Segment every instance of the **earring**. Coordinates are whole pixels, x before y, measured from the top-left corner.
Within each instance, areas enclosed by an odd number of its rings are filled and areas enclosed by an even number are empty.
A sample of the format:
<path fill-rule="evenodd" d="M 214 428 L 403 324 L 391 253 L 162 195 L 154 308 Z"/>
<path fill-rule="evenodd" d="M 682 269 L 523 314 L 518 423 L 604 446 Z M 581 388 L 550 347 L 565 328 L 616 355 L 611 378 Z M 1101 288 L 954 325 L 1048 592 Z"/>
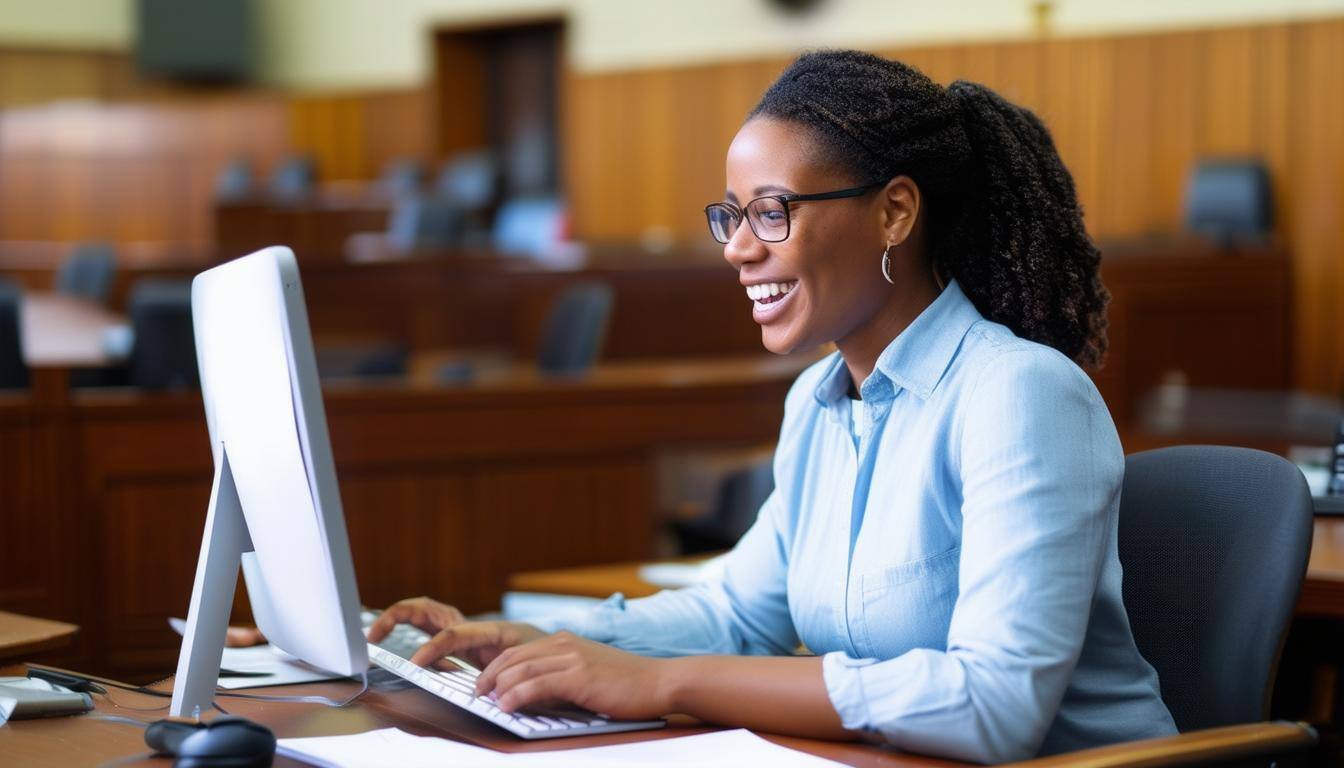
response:
<path fill-rule="evenodd" d="M 890 273 L 890 265 L 891 261 L 889 255 L 890 250 L 896 244 L 892 243 L 887 246 L 883 253 L 881 261 L 881 269 L 883 276 L 889 284 L 895 285 Z"/>

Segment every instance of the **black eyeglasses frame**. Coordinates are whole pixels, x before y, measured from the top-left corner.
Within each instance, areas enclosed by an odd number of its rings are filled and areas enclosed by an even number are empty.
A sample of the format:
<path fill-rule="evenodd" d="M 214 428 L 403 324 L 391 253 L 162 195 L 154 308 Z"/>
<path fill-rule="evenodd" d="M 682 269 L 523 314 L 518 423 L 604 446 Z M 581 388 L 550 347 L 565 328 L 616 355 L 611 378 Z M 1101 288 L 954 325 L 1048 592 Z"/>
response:
<path fill-rule="evenodd" d="M 721 244 L 727 244 L 733 235 L 729 235 L 729 240 L 720 240 L 715 234 L 711 212 L 716 209 L 724 210 L 737 219 L 738 223 L 733 230 L 734 235 L 744 218 L 757 239 L 763 242 L 782 242 L 790 236 L 792 218 L 791 203 L 798 202 L 820 201 L 858 197 L 886 184 L 886 181 L 877 181 L 862 185 L 823 193 L 789 193 L 760 196 L 749 201 L 741 207 L 727 201 L 711 203 L 705 206 L 704 211 L 712 237 Z M 757 230 L 752 217 L 745 214 L 748 209 L 757 202 L 766 199 L 777 200 L 783 205 L 786 217 L 784 235 L 776 239 L 764 237 Z"/>

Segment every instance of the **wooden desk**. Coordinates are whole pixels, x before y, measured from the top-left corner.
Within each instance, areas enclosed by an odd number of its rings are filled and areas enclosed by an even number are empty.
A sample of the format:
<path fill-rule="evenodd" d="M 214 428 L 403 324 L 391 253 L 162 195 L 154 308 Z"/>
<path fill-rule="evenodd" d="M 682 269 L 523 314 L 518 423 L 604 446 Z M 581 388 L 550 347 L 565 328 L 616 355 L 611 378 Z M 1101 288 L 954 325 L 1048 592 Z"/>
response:
<path fill-rule="evenodd" d="M 36 653 L 66 645 L 79 628 L 72 624 L 0 611 L 0 660 L 28 657 Z"/>
<path fill-rule="evenodd" d="M 105 337 L 108 331 L 126 325 L 126 318 L 86 299 L 53 293 L 25 293 L 22 298 L 20 323 L 23 354 L 30 371 L 31 387 L 37 399 L 48 402 L 59 402 L 68 396 L 69 374 L 72 369 L 103 367 L 120 361 L 105 350 Z"/>
<path fill-rule="evenodd" d="M 633 562 L 539 571 L 530 571 L 513 574 L 508 580 L 509 590 L 561 594 L 604 598 L 615 592 L 622 592 L 628 598 L 645 597 L 663 589 L 644 580 L 639 575 L 639 568 L 646 563 Z M 1296 611 L 1298 615 L 1344 619 L 1344 518 L 1319 518 L 1316 523 L 1308 570 Z M 686 558 L 690 561 L 704 558 Z"/>
<path fill-rule="evenodd" d="M 270 727 L 279 739 L 347 734 L 394 726 L 416 735 L 448 738 L 504 752 L 538 752 L 672 738 L 715 730 L 687 718 L 673 717 L 668 727 L 657 731 L 570 738 L 541 742 L 526 742 L 416 688 L 377 689 L 365 693 L 355 704 L 338 710 L 318 705 L 269 703 L 221 697 L 220 704 L 230 711 Z M 32 768 L 96 766 L 111 760 L 147 753 L 142 731 L 132 726 L 76 716 L 41 720 L 12 721 L 0 730 L 0 753 L 8 763 Z M 898 753 L 863 744 L 832 742 L 761 734 L 770 741 L 853 766 L 901 768 L 956 766 L 955 762 Z M 167 713 L 131 712 L 124 706 L 151 707 L 166 704 L 166 700 L 126 691 L 114 691 L 112 696 L 123 708 L 112 707 L 105 697 L 94 696 L 98 712 L 153 721 Z M 269 689 L 256 689 L 256 693 L 323 695 L 344 699 L 358 689 L 352 682 L 331 682 Z M 118 765 L 166 766 L 168 759 L 147 759 Z M 0 675 L 23 675 L 22 668 L 0 669 Z M 276 766 L 296 766 L 302 763 L 277 757 Z"/>

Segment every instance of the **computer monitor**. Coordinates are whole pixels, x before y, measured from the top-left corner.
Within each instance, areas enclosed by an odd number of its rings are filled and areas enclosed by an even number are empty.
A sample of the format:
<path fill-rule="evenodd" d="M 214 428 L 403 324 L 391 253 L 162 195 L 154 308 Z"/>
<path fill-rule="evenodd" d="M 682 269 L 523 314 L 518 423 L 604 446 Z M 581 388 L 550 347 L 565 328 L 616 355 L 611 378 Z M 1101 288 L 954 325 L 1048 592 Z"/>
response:
<path fill-rule="evenodd" d="M 293 253 L 286 247 L 271 247 L 201 273 L 193 280 L 191 303 L 202 392 L 215 469 L 214 480 L 171 703 L 172 716 L 195 717 L 212 705 L 238 571 L 241 564 L 256 623 L 273 645 L 319 668 L 349 676 L 367 671 L 367 650 L 359 619 L 359 599 L 336 478 L 299 273 Z"/>

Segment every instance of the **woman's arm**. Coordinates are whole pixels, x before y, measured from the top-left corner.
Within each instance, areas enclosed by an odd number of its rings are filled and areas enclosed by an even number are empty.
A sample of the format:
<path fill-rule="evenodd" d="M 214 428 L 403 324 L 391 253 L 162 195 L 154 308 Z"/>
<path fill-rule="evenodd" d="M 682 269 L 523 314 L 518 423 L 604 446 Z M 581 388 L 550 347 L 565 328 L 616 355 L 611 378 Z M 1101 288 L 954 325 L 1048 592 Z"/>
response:
<path fill-rule="evenodd" d="M 494 693 L 501 707 L 509 711 L 552 700 L 570 701 L 616 718 L 637 719 L 680 713 L 717 724 L 806 737 L 839 740 L 855 738 L 853 733 L 844 729 L 828 695 L 819 657 L 694 656 L 660 660 L 629 653 L 563 632 L 506 650 L 484 670 L 478 681 L 477 694 Z"/>

